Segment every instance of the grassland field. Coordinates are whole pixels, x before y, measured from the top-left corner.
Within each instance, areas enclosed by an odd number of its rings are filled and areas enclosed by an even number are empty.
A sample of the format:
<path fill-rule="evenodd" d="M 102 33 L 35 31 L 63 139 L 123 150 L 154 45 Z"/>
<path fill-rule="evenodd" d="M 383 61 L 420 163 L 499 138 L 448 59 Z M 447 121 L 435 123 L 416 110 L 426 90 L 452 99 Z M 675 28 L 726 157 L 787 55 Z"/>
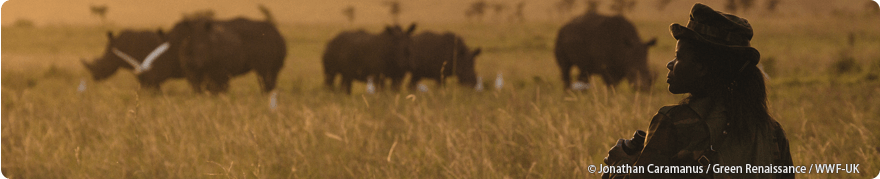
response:
<path fill-rule="evenodd" d="M 2 174 L 10 178 L 600 178 L 586 169 L 590 165 L 599 165 L 617 138 L 628 138 L 635 129 L 647 129 L 649 120 L 661 106 L 678 103 L 684 96 L 670 94 L 661 78 L 666 72 L 665 63 L 672 59 L 675 42 L 667 30 L 670 23 L 686 23 L 686 16 L 651 18 L 640 15 L 633 19 L 643 39 L 658 37 L 659 44 L 649 50 L 649 65 L 659 77 L 650 92 L 637 92 L 625 84 L 606 89 L 599 78 L 593 77 L 594 88 L 579 92 L 564 91 L 552 51 L 556 33 L 565 21 L 418 23 L 418 31 L 453 31 L 463 36 L 469 46 L 484 49 L 476 64 L 477 73 L 485 79 L 487 87 L 497 74 L 503 74 L 505 87 L 478 92 L 452 85 L 443 89 L 428 80 L 429 92 L 406 91 L 365 94 L 363 83 L 355 83 L 353 95 L 332 93 L 324 89 L 320 57 L 327 41 L 342 30 L 362 28 L 375 32 L 382 28 L 380 24 L 310 23 L 283 23 L 278 26 L 288 44 L 288 56 L 278 82 L 278 108 L 271 111 L 267 94 L 261 94 L 254 74 L 234 78 L 229 93 L 218 95 L 194 94 L 182 78 L 165 82 L 162 95 L 142 91 L 130 70 L 122 70 L 106 81 L 94 82 L 78 61 L 82 58 L 91 59 L 103 53 L 107 30 L 118 31 L 127 27 L 79 25 L 24 27 L 2 26 Z M 860 174 L 802 174 L 798 178 L 867 178 L 876 176 L 880 170 L 880 43 L 880 18 L 854 16 L 804 17 L 756 15 L 750 19 L 756 34 L 751 44 L 761 51 L 763 65 L 767 73 L 770 110 L 786 131 L 795 165 L 822 163 L 859 163 Z M 87 89 L 77 93 L 77 87 L 85 79 Z M 852 47 L 846 42 L 850 34 L 856 38 Z"/>

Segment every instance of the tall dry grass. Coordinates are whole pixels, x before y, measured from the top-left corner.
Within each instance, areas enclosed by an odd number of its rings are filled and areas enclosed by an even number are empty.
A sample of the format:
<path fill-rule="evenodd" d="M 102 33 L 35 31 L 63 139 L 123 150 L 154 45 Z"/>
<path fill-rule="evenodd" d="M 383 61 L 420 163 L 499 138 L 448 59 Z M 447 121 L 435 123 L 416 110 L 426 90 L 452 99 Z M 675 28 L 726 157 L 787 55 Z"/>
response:
<path fill-rule="evenodd" d="M 636 93 L 627 84 L 611 89 L 598 84 L 591 90 L 575 93 L 564 92 L 552 54 L 552 45 L 562 21 L 532 21 L 522 24 L 500 23 L 421 23 L 419 29 L 454 31 L 464 36 L 470 46 L 483 48 L 484 52 L 477 60 L 477 72 L 487 80 L 502 72 L 506 81 L 504 90 L 479 92 L 456 87 L 438 89 L 432 82 L 430 92 L 385 92 L 373 95 L 363 94 L 363 84 L 355 84 L 355 95 L 334 94 L 323 90 L 320 59 L 325 43 L 339 31 L 353 27 L 341 23 L 282 24 L 280 28 L 289 45 L 289 55 L 279 81 L 278 109 L 269 110 L 267 96 L 261 94 L 253 74 L 234 79 L 230 93 L 217 96 L 193 94 L 185 82 L 177 79 L 166 83 L 162 95 L 141 91 L 130 72 L 121 71 L 105 82 L 92 82 L 78 62 L 80 58 L 97 56 L 104 48 L 106 27 L 56 26 L 29 28 L 3 27 L 2 37 L 2 173 L 9 178 L 599 178 L 587 171 L 587 166 L 600 164 L 607 151 L 616 140 L 631 135 L 633 130 L 647 128 L 650 117 L 662 106 L 676 103 L 684 96 L 667 94 L 664 84 L 658 82 L 649 93 Z M 880 169 L 880 138 L 876 130 L 880 127 L 880 84 L 875 75 L 880 73 L 880 32 L 876 19 L 843 14 L 818 18 L 754 14 L 750 19 L 757 32 L 753 45 L 761 51 L 764 62 L 773 61 L 768 90 L 772 114 L 786 130 L 796 166 L 817 163 L 859 163 L 861 174 L 803 174 L 799 178 L 865 178 L 875 176 Z M 637 13 L 632 16 L 644 39 L 659 37 L 659 45 L 650 50 L 650 64 L 660 77 L 666 72 L 663 66 L 671 58 L 675 41 L 667 34 L 671 22 L 686 23 L 686 14 L 652 17 Z M 842 50 L 849 53 L 861 70 L 834 76 L 829 68 L 838 61 Z M 77 94 L 76 87 L 84 77 L 87 82 L 87 91 Z M 850 32 L 858 37 L 853 47 L 845 45 Z M 354 25 L 378 32 L 379 25 Z"/>

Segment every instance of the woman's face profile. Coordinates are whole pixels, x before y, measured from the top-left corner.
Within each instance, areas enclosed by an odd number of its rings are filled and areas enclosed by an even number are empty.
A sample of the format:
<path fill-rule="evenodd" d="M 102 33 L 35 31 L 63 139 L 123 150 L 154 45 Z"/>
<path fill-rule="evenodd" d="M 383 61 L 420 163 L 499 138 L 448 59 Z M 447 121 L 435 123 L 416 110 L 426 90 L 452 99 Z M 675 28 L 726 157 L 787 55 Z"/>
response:
<path fill-rule="evenodd" d="M 702 92 L 702 87 L 704 83 L 701 79 L 707 74 L 706 69 L 701 65 L 695 62 L 696 58 L 694 44 L 684 41 L 679 40 L 676 45 L 675 52 L 675 57 L 672 61 L 668 62 L 666 66 L 669 71 L 667 75 L 667 82 L 669 85 L 668 89 L 671 93 L 676 94 Z"/>

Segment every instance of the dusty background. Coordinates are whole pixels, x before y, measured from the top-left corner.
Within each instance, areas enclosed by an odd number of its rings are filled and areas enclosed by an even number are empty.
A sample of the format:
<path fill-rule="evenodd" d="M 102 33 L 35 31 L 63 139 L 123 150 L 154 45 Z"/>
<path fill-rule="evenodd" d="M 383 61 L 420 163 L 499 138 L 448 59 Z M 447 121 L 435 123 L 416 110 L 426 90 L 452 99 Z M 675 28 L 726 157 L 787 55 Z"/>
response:
<path fill-rule="evenodd" d="M 497 15 L 490 8 L 483 21 L 466 20 L 464 12 L 472 0 L 402 0 L 401 23 L 418 22 L 418 31 L 450 31 L 460 34 L 470 46 L 484 48 L 476 63 L 477 73 L 487 79 L 486 87 L 498 73 L 504 76 L 505 88 L 480 92 L 453 86 L 443 89 L 428 81 L 429 92 L 402 91 L 365 95 L 363 83 L 356 83 L 352 95 L 333 94 L 323 89 L 320 57 L 326 43 L 340 31 L 361 28 L 376 32 L 392 20 L 381 0 L 348 1 L 332 0 L 310 1 L 160 1 L 13 0 L 2 5 L 2 66 L 0 77 L 2 84 L 2 173 L 9 178 L 599 178 L 588 170 L 589 165 L 598 165 L 617 139 L 631 136 L 635 129 L 646 129 L 651 116 L 662 106 L 676 103 L 685 96 L 669 94 L 659 78 L 650 92 L 638 93 L 626 85 L 606 89 L 595 76 L 596 88 L 580 92 L 564 92 L 552 52 L 557 30 L 570 18 L 583 12 L 583 1 L 576 1 L 571 14 L 557 14 L 553 8 L 558 1 L 525 0 L 525 22 L 507 21 L 516 1 L 489 0 L 489 4 L 506 4 L 508 9 Z M 797 178 L 867 178 L 876 176 L 880 168 L 880 63 L 880 14 L 873 13 L 863 0 L 783 0 L 776 13 L 764 10 L 766 0 L 755 0 L 755 7 L 746 12 L 735 13 L 750 20 L 756 32 L 752 43 L 762 54 L 761 64 L 769 75 L 768 88 L 771 114 L 786 130 L 795 164 L 838 163 L 860 164 L 860 174 L 803 174 Z M 107 42 L 106 31 L 167 29 L 185 13 L 213 8 L 219 18 L 243 16 L 261 20 L 257 3 L 268 5 L 279 22 L 279 30 L 287 41 L 289 53 L 278 80 L 278 109 L 269 110 L 267 95 L 261 94 L 253 73 L 234 78 L 228 95 L 195 95 L 181 78 L 164 83 L 162 95 L 141 91 L 131 71 L 121 70 L 105 81 L 93 82 L 78 60 L 102 55 Z M 689 10 L 695 1 L 673 0 L 664 11 L 654 7 L 657 1 L 639 1 L 633 11 L 625 14 L 639 29 L 642 39 L 658 37 L 658 45 L 649 50 L 649 67 L 662 78 L 666 63 L 673 58 L 674 42 L 667 29 L 670 23 L 686 23 Z M 90 5 L 107 5 L 106 21 L 90 13 Z M 340 12 L 348 5 L 356 7 L 356 20 L 351 25 Z M 722 0 L 702 1 L 718 10 L 724 10 Z M 611 13 L 609 0 L 600 3 L 601 13 Z M 82 92 L 76 92 L 80 83 L 88 87 Z"/>
<path fill-rule="evenodd" d="M 255 4 L 264 4 L 272 9 L 280 23 L 346 23 L 346 18 L 340 13 L 345 6 L 356 6 L 358 23 L 390 23 L 387 7 L 383 5 L 384 0 L 265 0 L 243 1 L 232 0 L 198 1 L 157 0 L 149 1 L 124 0 L 120 1 L 102 0 L 71 0 L 67 1 L 49 0 L 12 0 L 3 4 L 2 25 L 8 25 L 19 19 L 30 19 L 38 25 L 96 25 L 102 22 L 89 12 L 89 5 L 106 5 L 110 7 L 107 16 L 107 20 L 119 26 L 127 27 L 134 26 L 168 26 L 180 18 L 181 14 L 203 9 L 214 9 L 219 17 L 243 16 L 256 18 L 261 16 L 255 8 Z M 474 0 L 402 0 L 401 22 L 417 21 L 422 22 L 454 22 L 466 20 L 463 13 Z M 830 13 L 857 13 L 854 11 L 863 11 L 864 0 L 851 0 L 831 1 L 809 0 L 796 1 L 792 0 L 782 0 L 775 17 L 803 17 L 808 18 L 825 17 Z M 693 2 L 702 2 L 719 10 L 723 10 L 724 0 L 690 1 L 673 0 L 664 11 L 658 12 L 655 7 L 656 1 L 640 1 L 633 13 L 627 14 L 634 18 L 680 20 L 685 19 Z M 528 20 L 567 19 L 558 17 L 553 11 L 557 1 L 529 0 L 488 0 L 487 3 L 499 3 L 507 5 L 507 13 L 512 12 L 516 3 L 522 2 L 526 3 L 525 13 Z M 764 14 L 765 1 L 755 0 L 755 7 L 746 13 L 747 17 Z M 574 14 L 584 11 L 584 1 L 575 1 Z M 611 1 L 607 0 L 601 5 L 600 11 L 610 13 L 609 6 Z M 487 15 L 493 15 L 492 9 Z"/>

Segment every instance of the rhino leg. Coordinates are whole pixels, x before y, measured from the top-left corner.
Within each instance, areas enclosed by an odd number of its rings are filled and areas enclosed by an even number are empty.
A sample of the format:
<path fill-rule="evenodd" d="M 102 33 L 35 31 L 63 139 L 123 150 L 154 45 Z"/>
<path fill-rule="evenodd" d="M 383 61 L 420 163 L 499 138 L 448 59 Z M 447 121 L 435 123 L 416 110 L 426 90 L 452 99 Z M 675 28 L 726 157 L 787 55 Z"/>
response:
<path fill-rule="evenodd" d="M 622 79 L 619 75 L 611 74 L 602 74 L 603 81 L 605 82 L 606 86 L 617 86 L 620 82 Z"/>
<path fill-rule="evenodd" d="M 266 70 L 264 71 L 260 71 L 258 76 L 258 80 L 261 82 L 261 86 L 263 90 L 264 93 L 268 93 L 272 91 L 276 86 L 276 84 L 278 72 L 277 70 L 274 71 L 270 70 Z"/>
<path fill-rule="evenodd" d="M 373 82 L 375 86 L 377 91 L 380 91 L 385 89 L 386 76 L 382 75 L 377 75 L 379 76 L 377 80 Z"/>
<path fill-rule="evenodd" d="M 562 79 L 564 84 L 564 88 L 567 89 L 571 89 L 572 82 L 571 75 L 571 69 L 573 69 L 569 66 L 567 67 L 562 68 Z M 583 73 L 582 71 L 581 73 Z"/>
<path fill-rule="evenodd" d="M 343 75 L 341 83 L 341 87 L 343 91 L 344 90 L 346 94 L 351 94 L 353 80 L 351 77 L 344 75 Z"/>
<path fill-rule="evenodd" d="M 396 78 L 392 78 L 391 89 L 396 92 L 401 90 L 402 82 L 403 84 L 403 80 L 404 79 L 395 77 Z"/>
<path fill-rule="evenodd" d="M 186 77 L 188 82 L 193 89 L 195 93 L 202 93 L 203 91 L 202 86 L 204 77 L 200 74 L 196 73 L 190 73 L 186 75 Z"/>
<path fill-rule="evenodd" d="M 403 81 L 405 77 L 405 71 L 404 73 L 398 72 L 396 72 L 392 74 L 387 77 L 391 79 L 391 90 L 395 91 L 396 92 L 400 91 L 402 87 Z"/>
<path fill-rule="evenodd" d="M 230 77 L 227 75 L 212 75 L 212 77 L 207 81 L 207 85 L 206 86 L 207 90 L 213 94 L 217 94 L 222 93 L 228 91 Z"/>
<path fill-rule="evenodd" d="M 411 90 L 416 90 L 416 86 L 417 87 L 419 81 L 421 80 L 422 76 L 414 75 L 411 78 L 410 83 L 408 85 L 408 89 Z"/>
<path fill-rule="evenodd" d="M 437 83 L 440 88 L 444 88 L 446 87 L 445 85 L 446 81 L 444 80 L 448 78 L 437 78 L 435 79 Z"/>
<path fill-rule="evenodd" d="M 560 68 L 561 75 L 564 86 L 564 89 L 571 89 L 571 77 L 570 72 L 571 74 L 572 64 L 566 59 L 561 59 L 561 57 L 557 57 L 557 61 Z M 583 73 L 583 71 L 580 72 Z"/>
<path fill-rule="evenodd" d="M 590 84 L 590 79 L 591 75 L 597 73 L 595 70 L 583 65 L 580 65 L 578 66 L 579 72 L 577 80 L 586 83 Z"/>
<path fill-rule="evenodd" d="M 639 90 L 644 91 L 650 91 L 650 89 L 653 84 L 653 78 L 651 74 L 646 70 L 635 70 L 629 80 L 633 87 Z"/>
<path fill-rule="evenodd" d="M 325 86 L 328 90 L 335 91 L 334 88 L 334 83 L 336 75 L 336 73 L 329 72 L 325 72 L 325 78 L 324 80 Z"/>
<path fill-rule="evenodd" d="M 144 79 L 139 78 L 138 80 L 140 84 L 141 88 L 148 90 L 152 92 L 161 92 L 161 88 L 159 83 L 155 82 L 150 80 Z"/>
<path fill-rule="evenodd" d="M 646 81 L 640 78 L 636 78 L 638 79 L 632 79 L 630 83 L 633 88 L 642 91 L 649 91 L 650 89 L 650 85 L 647 84 Z"/>

